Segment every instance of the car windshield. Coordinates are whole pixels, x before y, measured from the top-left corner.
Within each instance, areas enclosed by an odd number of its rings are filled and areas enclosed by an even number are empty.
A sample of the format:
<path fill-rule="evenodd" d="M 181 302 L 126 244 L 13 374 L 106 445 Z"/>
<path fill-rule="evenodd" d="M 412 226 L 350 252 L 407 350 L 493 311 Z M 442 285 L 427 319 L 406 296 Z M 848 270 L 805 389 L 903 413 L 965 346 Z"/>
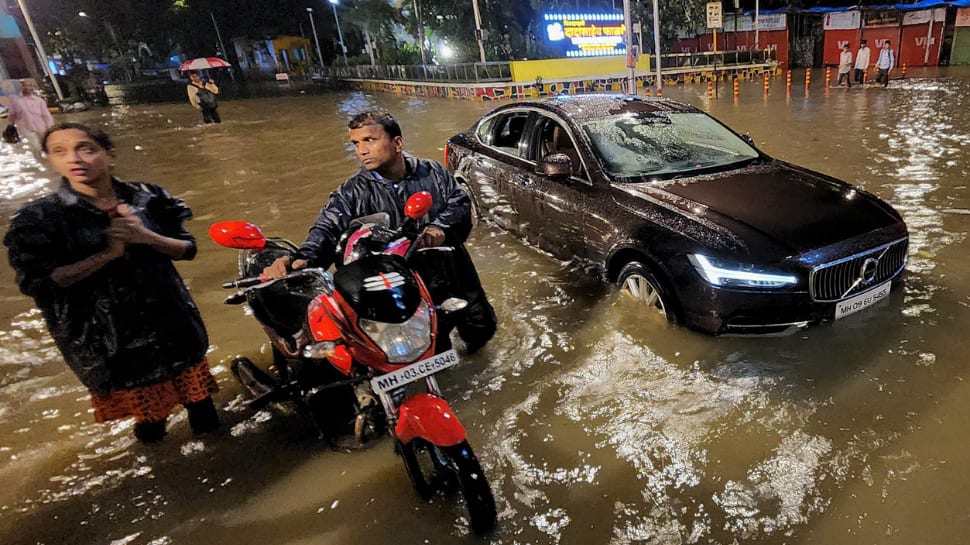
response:
<path fill-rule="evenodd" d="M 582 126 L 610 174 L 617 177 L 662 176 L 677 175 L 697 170 L 724 167 L 757 158 L 759 153 L 743 140 L 706 114 L 698 112 L 631 112 L 588 121 Z"/>

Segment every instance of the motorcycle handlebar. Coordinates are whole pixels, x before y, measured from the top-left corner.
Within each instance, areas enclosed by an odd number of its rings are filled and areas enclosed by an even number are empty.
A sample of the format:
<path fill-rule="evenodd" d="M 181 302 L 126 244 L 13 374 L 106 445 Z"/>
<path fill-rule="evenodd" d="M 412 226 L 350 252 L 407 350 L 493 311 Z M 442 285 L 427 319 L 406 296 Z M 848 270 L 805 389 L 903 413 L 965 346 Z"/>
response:
<path fill-rule="evenodd" d="M 244 288 L 256 285 L 269 279 L 265 279 L 261 276 L 257 277 L 245 278 L 223 283 L 221 288 L 228 289 Z"/>
<path fill-rule="evenodd" d="M 272 278 L 262 275 L 255 277 L 245 278 L 223 283 L 222 286 L 225 289 L 236 289 L 241 288 L 258 289 L 263 288 L 283 280 L 289 280 L 309 276 L 322 276 L 326 273 L 325 269 L 319 268 L 307 268 L 295 270 L 280 278 Z"/>

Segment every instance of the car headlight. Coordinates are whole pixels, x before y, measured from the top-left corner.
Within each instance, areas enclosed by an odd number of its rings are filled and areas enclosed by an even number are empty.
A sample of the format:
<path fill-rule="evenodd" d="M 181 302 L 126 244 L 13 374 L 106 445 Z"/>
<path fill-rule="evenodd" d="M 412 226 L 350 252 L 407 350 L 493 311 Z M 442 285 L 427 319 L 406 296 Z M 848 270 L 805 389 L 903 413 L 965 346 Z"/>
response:
<path fill-rule="evenodd" d="M 727 287 L 765 289 L 774 289 L 797 284 L 797 277 L 793 275 L 750 270 L 752 267 L 735 264 L 727 264 L 700 254 L 689 254 L 688 258 L 700 276 L 713 285 L 719 287 Z"/>
<path fill-rule="evenodd" d="M 401 323 L 395 324 L 369 320 L 361 318 L 358 323 L 361 329 L 386 355 L 390 363 L 405 363 L 412 362 L 425 352 L 431 345 L 431 309 L 426 302 L 422 301 L 412 317 Z"/>

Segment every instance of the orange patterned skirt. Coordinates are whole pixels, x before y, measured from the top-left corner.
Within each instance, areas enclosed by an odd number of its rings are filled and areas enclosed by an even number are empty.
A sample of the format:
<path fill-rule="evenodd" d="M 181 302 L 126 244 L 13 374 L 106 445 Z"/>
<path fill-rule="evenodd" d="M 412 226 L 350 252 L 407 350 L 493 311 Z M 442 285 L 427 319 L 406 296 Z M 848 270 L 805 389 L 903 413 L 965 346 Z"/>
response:
<path fill-rule="evenodd" d="M 171 379 L 147 386 L 115 391 L 105 395 L 91 394 L 91 400 L 95 413 L 95 419 L 98 423 L 133 417 L 139 422 L 148 421 L 161 421 L 166 419 L 176 405 L 202 401 L 219 390 L 206 359 Z"/>

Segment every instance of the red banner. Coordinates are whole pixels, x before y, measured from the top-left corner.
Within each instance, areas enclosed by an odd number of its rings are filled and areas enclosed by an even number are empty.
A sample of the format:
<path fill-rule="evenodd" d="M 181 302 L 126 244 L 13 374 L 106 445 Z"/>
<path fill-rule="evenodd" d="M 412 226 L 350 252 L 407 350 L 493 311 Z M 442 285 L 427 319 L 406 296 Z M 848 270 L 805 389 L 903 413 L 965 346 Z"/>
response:
<path fill-rule="evenodd" d="M 900 29 L 899 25 L 894 27 L 874 28 L 864 28 L 862 37 L 868 41 L 868 45 L 872 51 L 871 58 L 871 63 L 874 65 L 879 55 L 879 51 L 882 47 L 883 42 L 887 40 L 891 41 L 891 46 L 898 58 L 900 42 L 899 44 Z"/>
<path fill-rule="evenodd" d="M 898 49 L 899 65 L 916 66 L 937 65 L 939 60 L 941 33 L 943 26 L 943 22 L 935 22 L 932 31 L 929 30 L 929 24 L 904 26 L 902 32 L 902 38 Z M 927 45 L 929 49 L 929 55 L 926 57 Z"/>
<path fill-rule="evenodd" d="M 843 44 L 848 43 L 853 56 L 853 67 L 859 47 L 859 29 L 842 29 L 840 30 L 828 30 L 824 32 L 823 66 L 838 66 Z M 873 45 L 869 44 L 870 49 L 873 50 Z"/>

